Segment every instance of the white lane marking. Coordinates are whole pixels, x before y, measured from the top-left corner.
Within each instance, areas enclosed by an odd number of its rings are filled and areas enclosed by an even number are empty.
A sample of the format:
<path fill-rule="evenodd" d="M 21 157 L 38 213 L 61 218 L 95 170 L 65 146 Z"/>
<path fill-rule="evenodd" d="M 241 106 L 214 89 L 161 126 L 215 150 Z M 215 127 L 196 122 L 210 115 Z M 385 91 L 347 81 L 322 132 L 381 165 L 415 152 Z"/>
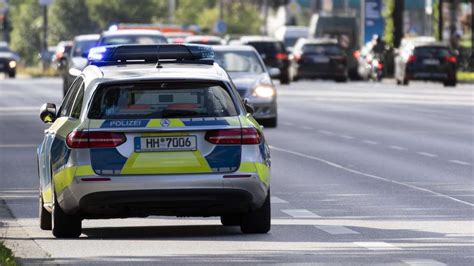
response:
<path fill-rule="evenodd" d="M 388 147 L 391 149 L 398 150 L 406 150 L 408 149 L 400 146 L 392 145 Z"/>
<path fill-rule="evenodd" d="M 428 157 L 435 158 L 433 157 L 438 157 L 438 155 L 426 152 L 416 152 L 417 154 Z"/>
<path fill-rule="evenodd" d="M 271 196 L 271 203 L 277 203 L 275 204 L 282 203 L 287 203 L 289 202 L 275 196 Z"/>
<path fill-rule="evenodd" d="M 284 152 L 305 158 L 315 160 L 342 170 L 363 176 L 382 181 L 407 187 L 414 189 L 432 194 L 448 199 L 455 201 L 459 203 L 474 207 L 474 203 L 467 202 L 447 195 L 443 194 L 427 189 L 419 187 L 402 182 L 366 173 L 343 166 L 336 163 L 330 162 L 330 161 L 313 156 L 308 155 L 297 152 L 275 147 L 274 146 L 270 146 L 271 149 L 278 151 Z"/>
<path fill-rule="evenodd" d="M 309 130 L 313 130 L 313 128 L 311 127 L 305 126 L 300 127 L 303 129 Z"/>
<path fill-rule="evenodd" d="M 304 209 L 287 209 L 285 210 L 280 210 L 283 212 L 293 217 L 294 218 L 320 218 L 320 216 L 308 210 Z"/>
<path fill-rule="evenodd" d="M 349 135 L 339 135 L 339 137 L 346 139 L 353 139 L 355 138 Z"/>
<path fill-rule="evenodd" d="M 22 148 L 37 147 L 40 145 L 38 144 L 0 144 L 0 148 Z"/>
<path fill-rule="evenodd" d="M 318 130 L 319 133 L 327 135 L 333 135 L 336 133 L 330 132 L 332 131 L 322 130 Z"/>
<path fill-rule="evenodd" d="M 315 225 L 315 227 L 321 230 L 333 235 L 352 234 L 359 234 L 361 233 L 352 230 L 343 226 L 333 225 Z"/>
<path fill-rule="evenodd" d="M 377 145 L 378 143 L 379 142 L 368 140 L 364 140 L 361 142 L 372 145 Z"/>
<path fill-rule="evenodd" d="M 293 126 L 294 124 L 290 122 L 282 122 L 283 125 L 288 126 Z"/>
<path fill-rule="evenodd" d="M 471 163 L 466 162 L 458 160 L 449 160 L 449 162 L 461 165 L 471 165 Z"/>
<path fill-rule="evenodd" d="M 356 245 L 370 250 L 400 250 L 402 249 L 386 242 L 352 242 Z"/>
<path fill-rule="evenodd" d="M 429 259 L 405 259 L 400 261 L 407 264 L 411 266 L 433 266 L 440 266 L 447 265 L 443 263 L 435 260 Z"/>

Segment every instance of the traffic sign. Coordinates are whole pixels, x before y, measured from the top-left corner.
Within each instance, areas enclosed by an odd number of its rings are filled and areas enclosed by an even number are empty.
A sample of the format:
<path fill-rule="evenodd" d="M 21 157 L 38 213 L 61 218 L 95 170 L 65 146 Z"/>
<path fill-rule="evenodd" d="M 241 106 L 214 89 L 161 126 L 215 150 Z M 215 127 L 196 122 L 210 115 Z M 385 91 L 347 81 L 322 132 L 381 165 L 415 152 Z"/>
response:
<path fill-rule="evenodd" d="M 53 0 L 38 0 L 39 4 L 42 6 L 48 6 L 52 4 L 53 2 Z"/>

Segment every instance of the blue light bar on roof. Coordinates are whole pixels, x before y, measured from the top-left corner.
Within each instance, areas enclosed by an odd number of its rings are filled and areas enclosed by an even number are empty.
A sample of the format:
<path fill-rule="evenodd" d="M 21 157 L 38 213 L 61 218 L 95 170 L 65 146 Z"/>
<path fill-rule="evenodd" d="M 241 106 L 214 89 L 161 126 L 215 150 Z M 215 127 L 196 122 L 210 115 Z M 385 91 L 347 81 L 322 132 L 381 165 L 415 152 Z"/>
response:
<path fill-rule="evenodd" d="M 214 51 L 211 46 L 192 44 L 158 44 L 156 45 L 118 45 L 95 47 L 90 50 L 88 57 L 90 64 L 97 65 L 109 65 L 129 63 L 164 63 L 168 62 L 181 63 L 179 62 L 193 63 L 212 64 L 214 59 Z"/>

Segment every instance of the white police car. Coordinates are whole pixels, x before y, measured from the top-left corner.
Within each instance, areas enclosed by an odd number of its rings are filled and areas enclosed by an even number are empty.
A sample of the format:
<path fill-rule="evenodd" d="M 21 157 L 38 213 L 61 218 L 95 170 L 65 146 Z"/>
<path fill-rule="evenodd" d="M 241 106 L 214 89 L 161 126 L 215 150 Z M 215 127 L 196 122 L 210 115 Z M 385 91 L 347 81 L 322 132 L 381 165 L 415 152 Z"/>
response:
<path fill-rule="evenodd" d="M 40 227 L 45 230 L 52 230 L 55 237 L 78 237 L 81 233 L 81 223 L 82 219 L 141 217 L 152 215 L 191 216 L 220 216 L 223 225 L 240 225 L 243 233 L 267 233 L 270 229 L 270 156 L 268 147 L 261 128 L 251 115 L 252 107 L 246 100 L 242 101 L 225 71 L 213 62 L 213 51 L 211 47 L 196 45 L 141 45 L 115 46 L 93 48 L 89 56 L 91 63 L 73 83 L 58 110 L 51 102 L 42 106 L 40 114 L 42 121 L 51 125 L 38 149 L 38 160 L 40 183 Z"/>

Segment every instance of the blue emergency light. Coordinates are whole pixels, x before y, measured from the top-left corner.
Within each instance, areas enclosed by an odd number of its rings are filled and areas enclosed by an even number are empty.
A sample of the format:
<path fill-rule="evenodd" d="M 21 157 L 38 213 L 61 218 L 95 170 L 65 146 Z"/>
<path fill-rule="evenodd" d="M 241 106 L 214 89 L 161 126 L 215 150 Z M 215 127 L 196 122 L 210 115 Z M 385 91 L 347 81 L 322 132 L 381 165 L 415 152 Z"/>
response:
<path fill-rule="evenodd" d="M 211 46 L 206 45 L 188 44 L 158 44 L 154 45 L 117 45 L 103 46 L 91 48 L 88 55 L 89 64 L 100 66 L 139 63 L 157 63 L 158 66 L 162 63 L 183 63 L 206 64 L 212 65 L 214 62 L 214 51 Z"/>

